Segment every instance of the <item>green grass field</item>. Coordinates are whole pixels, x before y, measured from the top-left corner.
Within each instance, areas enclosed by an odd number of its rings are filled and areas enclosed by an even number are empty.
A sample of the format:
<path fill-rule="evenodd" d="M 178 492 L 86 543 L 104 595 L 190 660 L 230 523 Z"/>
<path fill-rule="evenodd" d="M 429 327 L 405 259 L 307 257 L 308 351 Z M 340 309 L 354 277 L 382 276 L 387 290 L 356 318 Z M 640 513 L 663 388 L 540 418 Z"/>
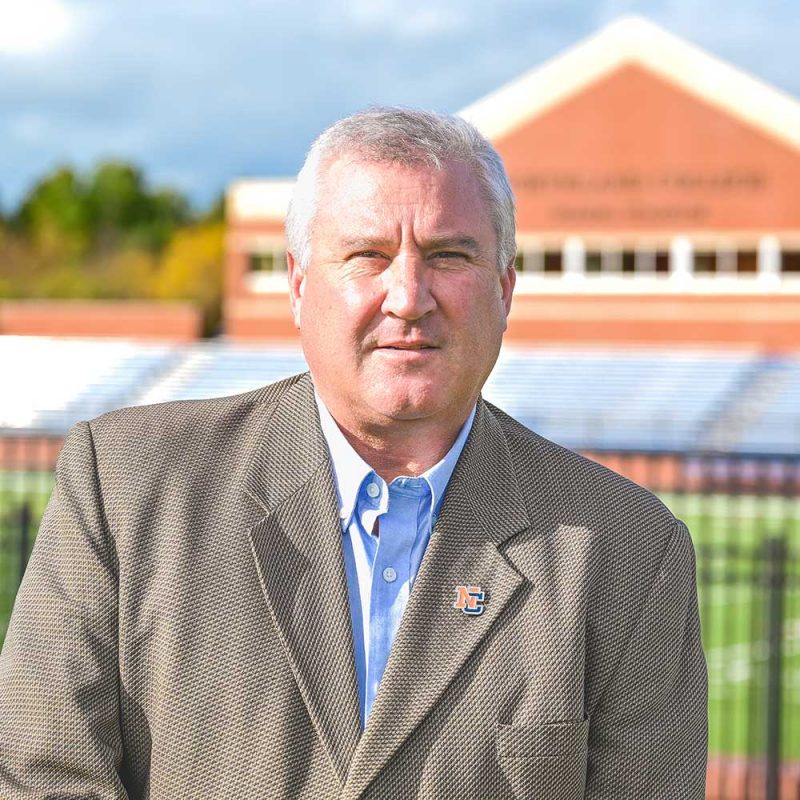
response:
<path fill-rule="evenodd" d="M 31 544 L 52 488 L 53 478 L 50 472 L 28 472 L 0 470 L 0 644 L 3 640 L 14 599 L 20 574 L 21 551 L 20 546 L 20 518 L 22 506 L 28 502 L 31 513 Z"/>
<path fill-rule="evenodd" d="M 769 594 L 767 575 L 769 564 L 765 556 L 765 540 L 781 537 L 787 543 L 784 590 L 782 594 L 783 631 L 781 669 L 782 699 L 782 747 L 784 759 L 800 760 L 800 498 L 707 496 L 694 495 L 676 496 L 663 495 L 662 500 L 690 527 L 697 557 L 699 593 L 703 639 L 709 674 L 710 752 L 731 755 L 764 753 L 766 745 L 765 728 L 769 654 L 768 628 Z"/>
<path fill-rule="evenodd" d="M 783 594 L 782 723 L 782 747 L 784 759 L 800 760 L 800 498 L 707 496 L 694 495 L 661 495 L 666 505 L 689 525 L 697 554 L 700 602 L 704 644 L 709 672 L 710 710 L 710 751 L 715 754 L 740 755 L 764 753 L 766 738 L 765 731 L 768 657 L 767 618 L 769 595 L 765 582 L 764 540 L 781 536 L 788 544 L 787 586 Z M 11 610 L 19 572 L 19 508 L 25 502 L 30 502 L 35 527 L 51 492 L 52 476 L 46 473 L 0 472 L 0 642 L 3 636 Z"/>

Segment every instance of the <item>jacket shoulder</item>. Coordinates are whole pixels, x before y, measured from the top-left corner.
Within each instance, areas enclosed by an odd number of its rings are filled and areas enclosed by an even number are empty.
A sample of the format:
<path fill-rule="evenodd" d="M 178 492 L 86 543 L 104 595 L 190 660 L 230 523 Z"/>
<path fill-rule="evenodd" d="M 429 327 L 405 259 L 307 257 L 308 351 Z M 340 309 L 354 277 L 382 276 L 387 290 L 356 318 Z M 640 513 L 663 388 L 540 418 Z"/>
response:
<path fill-rule="evenodd" d="M 604 526 L 613 524 L 617 531 L 646 521 L 650 530 L 663 530 L 664 535 L 670 535 L 677 521 L 665 504 L 649 490 L 609 468 L 538 434 L 498 408 L 487 404 L 503 430 L 523 495 L 529 497 L 547 492 L 565 517 L 591 520 Z"/>
<path fill-rule="evenodd" d="M 229 427 L 245 420 L 255 412 L 262 414 L 278 403 L 283 396 L 304 375 L 295 375 L 277 382 L 241 394 L 205 399 L 180 400 L 142 406 L 124 407 L 102 415 L 88 422 L 96 448 L 102 448 L 105 444 L 118 449 L 128 440 L 135 441 L 139 447 L 145 440 L 163 443 L 185 441 L 187 445 L 193 440 L 220 427 Z"/>
<path fill-rule="evenodd" d="M 102 415 L 86 423 L 78 423 L 71 431 L 64 448 L 68 450 L 73 440 L 85 441 L 93 454 L 100 483 L 109 495 L 118 496 L 140 493 L 144 488 L 159 485 L 176 487 L 182 482 L 211 485 L 225 477 L 234 478 L 245 467 L 268 422 L 281 400 L 304 375 L 297 375 L 246 393 L 210 399 L 174 401 L 144 406 L 123 408 Z"/>

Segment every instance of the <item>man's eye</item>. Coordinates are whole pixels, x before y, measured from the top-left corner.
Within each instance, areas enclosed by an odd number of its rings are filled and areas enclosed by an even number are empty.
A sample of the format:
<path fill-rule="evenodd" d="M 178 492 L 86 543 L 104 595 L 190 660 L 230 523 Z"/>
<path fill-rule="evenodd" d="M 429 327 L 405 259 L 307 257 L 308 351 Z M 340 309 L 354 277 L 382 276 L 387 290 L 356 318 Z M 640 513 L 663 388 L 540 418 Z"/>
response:
<path fill-rule="evenodd" d="M 384 258 L 383 254 L 377 251 L 367 250 L 369 251 L 360 251 L 354 254 L 350 257 L 357 258 L 362 258 L 373 259 Z"/>
<path fill-rule="evenodd" d="M 463 253 L 458 252 L 454 251 L 438 251 L 432 254 L 432 258 L 437 259 L 465 259 L 467 256 Z"/>

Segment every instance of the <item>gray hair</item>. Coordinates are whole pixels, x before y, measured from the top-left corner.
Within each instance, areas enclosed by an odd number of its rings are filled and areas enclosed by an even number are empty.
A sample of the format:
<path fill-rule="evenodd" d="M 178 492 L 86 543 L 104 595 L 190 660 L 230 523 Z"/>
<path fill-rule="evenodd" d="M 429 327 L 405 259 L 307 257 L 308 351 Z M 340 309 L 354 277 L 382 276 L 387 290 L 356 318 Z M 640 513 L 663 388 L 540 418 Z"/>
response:
<path fill-rule="evenodd" d="M 316 208 L 319 183 L 323 165 L 345 154 L 351 154 L 366 161 L 395 163 L 410 166 L 425 164 L 441 170 L 446 161 L 462 162 L 472 167 L 488 203 L 497 240 L 497 256 L 500 270 L 504 271 L 516 255 L 514 198 L 504 166 L 498 153 L 473 125 L 458 117 L 420 110 L 376 107 L 352 115 L 338 121 L 326 129 L 314 142 L 298 175 L 286 215 L 286 231 L 288 246 L 302 271 L 308 267 L 311 257 L 311 228 Z"/>

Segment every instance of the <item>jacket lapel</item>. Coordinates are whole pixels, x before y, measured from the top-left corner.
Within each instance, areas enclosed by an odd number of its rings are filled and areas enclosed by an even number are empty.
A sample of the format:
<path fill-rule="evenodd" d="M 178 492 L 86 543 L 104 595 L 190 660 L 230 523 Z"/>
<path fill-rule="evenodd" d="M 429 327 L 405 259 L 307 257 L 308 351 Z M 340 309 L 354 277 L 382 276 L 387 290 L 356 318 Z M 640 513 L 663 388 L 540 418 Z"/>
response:
<path fill-rule="evenodd" d="M 525 579 L 512 567 L 497 548 L 504 540 L 530 525 L 522 499 L 505 437 L 499 424 L 481 400 L 475 422 L 450 483 L 439 520 L 433 532 L 389 658 L 376 700 L 349 769 L 345 797 L 358 797 L 427 714 L 502 613 L 505 606 Z M 485 592 L 484 612 L 479 615 L 467 615 L 454 607 L 457 585 L 478 586 Z"/>
<path fill-rule="evenodd" d="M 358 695 L 341 530 L 337 512 L 335 489 L 326 447 L 319 426 L 311 379 L 306 374 L 290 387 L 273 412 L 245 478 L 245 492 L 265 509 L 266 515 L 248 531 L 262 589 L 308 711 L 342 785 L 361 732 Z"/>

